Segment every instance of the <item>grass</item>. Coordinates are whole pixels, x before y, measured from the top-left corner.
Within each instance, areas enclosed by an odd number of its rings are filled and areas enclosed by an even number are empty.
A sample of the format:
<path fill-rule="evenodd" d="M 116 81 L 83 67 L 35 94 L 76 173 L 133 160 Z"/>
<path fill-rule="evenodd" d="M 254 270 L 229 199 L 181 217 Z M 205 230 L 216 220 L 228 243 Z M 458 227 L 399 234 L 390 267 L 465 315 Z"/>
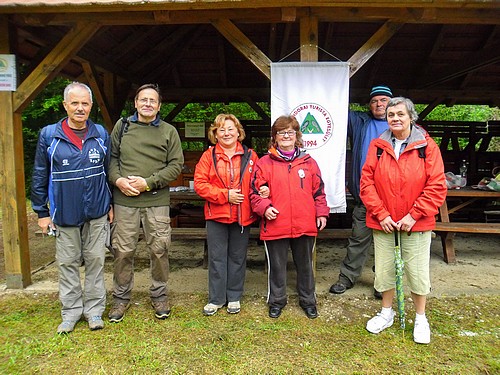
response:
<path fill-rule="evenodd" d="M 242 302 L 242 313 L 232 316 L 221 310 L 213 317 L 205 317 L 200 312 L 207 296 L 194 294 L 172 295 L 173 308 L 171 317 L 163 321 L 154 319 L 147 295 L 137 295 L 123 322 L 116 324 L 106 324 L 105 330 L 90 332 L 85 322 L 80 322 L 73 333 L 64 337 L 56 335 L 55 330 L 60 320 L 60 306 L 56 294 L 31 294 L 18 293 L 0 295 L 0 373 L 5 374 L 227 374 L 378 374 L 382 373 L 471 374 L 500 374 L 500 357 L 499 296 L 468 296 L 440 299 L 430 299 L 428 313 L 433 333 L 431 345 L 416 345 L 412 339 L 412 321 L 408 322 L 403 334 L 397 322 L 390 328 L 378 335 L 372 335 L 364 329 L 365 321 L 379 308 L 379 302 L 369 298 L 347 298 L 333 299 L 328 296 L 319 296 L 320 319 L 308 320 L 297 306 L 296 298 L 291 298 L 281 317 L 275 320 L 268 318 L 265 300 L 259 296 L 247 296 Z M 412 318 L 414 313 L 409 310 L 407 316 Z"/>

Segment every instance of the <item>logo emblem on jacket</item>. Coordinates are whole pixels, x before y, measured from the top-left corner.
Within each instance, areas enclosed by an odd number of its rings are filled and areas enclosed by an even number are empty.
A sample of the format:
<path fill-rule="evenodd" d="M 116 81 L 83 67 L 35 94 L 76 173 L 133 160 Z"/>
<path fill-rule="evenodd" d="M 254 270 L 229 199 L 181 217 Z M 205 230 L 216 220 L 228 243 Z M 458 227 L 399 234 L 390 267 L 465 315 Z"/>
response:
<path fill-rule="evenodd" d="M 101 158 L 100 155 L 99 151 L 95 148 L 91 148 L 93 149 L 89 150 L 89 160 L 90 162 L 95 164 L 99 163 Z"/>

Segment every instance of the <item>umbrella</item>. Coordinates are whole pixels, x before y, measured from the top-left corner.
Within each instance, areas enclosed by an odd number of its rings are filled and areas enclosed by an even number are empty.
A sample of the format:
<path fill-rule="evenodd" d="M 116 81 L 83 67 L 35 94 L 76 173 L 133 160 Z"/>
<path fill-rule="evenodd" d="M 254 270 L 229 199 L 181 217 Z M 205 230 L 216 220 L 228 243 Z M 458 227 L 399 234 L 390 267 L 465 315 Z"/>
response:
<path fill-rule="evenodd" d="M 404 263 L 401 255 L 400 240 L 400 234 L 399 230 L 394 232 L 395 238 L 395 246 L 394 250 L 395 254 L 394 263 L 395 261 L 396 286 L 396 296 L 399 316 L 401 328 L 404 330 L 405 326 L 405 306 L 403 286 L 403 275 Z"/>

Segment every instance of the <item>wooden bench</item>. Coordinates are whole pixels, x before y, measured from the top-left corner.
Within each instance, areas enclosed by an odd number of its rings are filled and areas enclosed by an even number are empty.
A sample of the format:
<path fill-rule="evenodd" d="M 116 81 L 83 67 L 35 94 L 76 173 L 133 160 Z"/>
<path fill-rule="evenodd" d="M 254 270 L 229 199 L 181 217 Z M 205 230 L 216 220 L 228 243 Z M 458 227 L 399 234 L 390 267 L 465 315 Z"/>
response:
<path fill-rule="evenodd" d="M 455 263 L 456 261 L 453 239 L 455 233 L 491 234 L 500 234 L 500 223 L 495 223 L 451 222 L 436 222 L 436 226 L 434 230 L 441 238 L 443 249 L 443 255 L 446 263 Z"/>
<path fill-rule="evenodd" d="M 208 264 L 208 251 L 206 239 L 206 228 L 172 228 L 172 232 L 171 235 L 172 241 L 177 240 L 204 240 L 203 268 L 207 268 Z M 327 228 L 319 232 L 317 239 L 346 239 L 350 236 L 352 231 L 350 228 L 336 229 Z M 252 227 L 250 231 L 250 239 L 259 239 L 260 228 Z M 314 255 L 313 263 L 316 264 L 315 253 Z"/>

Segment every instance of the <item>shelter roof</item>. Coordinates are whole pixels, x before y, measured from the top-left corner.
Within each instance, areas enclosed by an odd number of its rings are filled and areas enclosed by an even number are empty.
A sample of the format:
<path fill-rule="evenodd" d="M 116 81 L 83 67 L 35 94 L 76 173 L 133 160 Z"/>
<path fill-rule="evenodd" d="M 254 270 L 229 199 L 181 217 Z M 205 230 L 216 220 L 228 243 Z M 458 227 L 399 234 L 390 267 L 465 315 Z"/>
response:
<path fill-rule="evenodd" d="M 371 86 L 380 82 L 391 86 L 395 94 L 407 96 L 419 103 L 452 105 L 458 103 L 500 105 L 500 5 L 496 0 L 474 1 L 470 0 L 402 1 L 353 0 L 289 1 L 280 0 L 234 1 L 196 0 L 188 1 L 84 0 L 0 0 L 0 15 L 8 16 L 11 33 L 10 49 L 24 66 L 23 74 L 29 74 L 58 43 L 78 24 L 93 24 L 96 30 L 65 64 L 59 72 L 64 76 L 85 81 L 89 73 L 84 64 L 89 64 L 98 82 L 104 85 L 109 76 L 130 95 L 137 86 L 145 82 L 156 82 L 162 88 L 165 100 L 172 102 L 249 101 L 269 101 L 270 80 L 264 65 L 271 62 L 303 60 L 304 49 L 317 48 L 318 61 L 349 61 L 351 65 L 350 101 L 364 103 Z M 318 21 L 312 31 L 310 44 L 304 37 L 308 18 Z"/>

